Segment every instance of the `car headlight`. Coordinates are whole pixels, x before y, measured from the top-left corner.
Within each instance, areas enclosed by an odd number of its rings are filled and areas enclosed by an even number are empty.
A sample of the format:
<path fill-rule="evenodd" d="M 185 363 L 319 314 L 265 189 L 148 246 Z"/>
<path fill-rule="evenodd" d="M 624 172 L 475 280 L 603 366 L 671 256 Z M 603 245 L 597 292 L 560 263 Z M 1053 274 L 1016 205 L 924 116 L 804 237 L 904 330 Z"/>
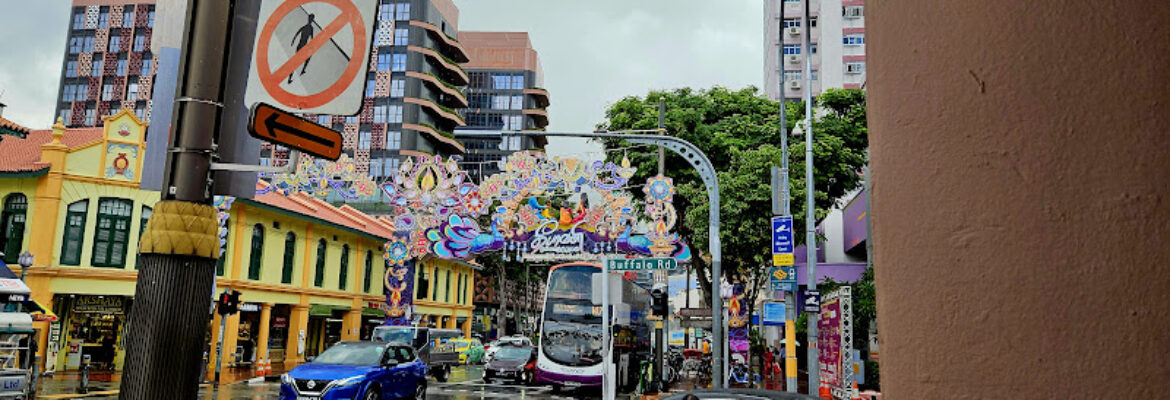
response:
<path fill-rule="evenodd" d="M 333 387 L 346 387 L 355 385 L 360 383 L 364 377 L 364 375 L 360 375 L 340 380 L 334 382 Z"/>
<path fill-rule="evenodd" d="M 288 385 L 295 387 L 295 380 L 288 374 L 286 373 L 281 375 L 281 382 Z"/>

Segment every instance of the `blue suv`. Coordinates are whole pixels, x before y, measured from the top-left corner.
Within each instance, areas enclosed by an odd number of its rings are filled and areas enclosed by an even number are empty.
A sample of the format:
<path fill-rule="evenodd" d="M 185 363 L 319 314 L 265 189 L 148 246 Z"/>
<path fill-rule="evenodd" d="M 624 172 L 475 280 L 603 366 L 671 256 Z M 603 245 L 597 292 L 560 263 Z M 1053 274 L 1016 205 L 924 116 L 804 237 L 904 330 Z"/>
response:
<path fill-rule="evenodd" d="M 410 346 L 390 343 L 348 341 L 335 344 L 311 362 L 299 366 L 281 376 L 280 400 L 324 400 L 357 399 L 361 400 L 426 399 L 426 365 L 419 360 Z"/>

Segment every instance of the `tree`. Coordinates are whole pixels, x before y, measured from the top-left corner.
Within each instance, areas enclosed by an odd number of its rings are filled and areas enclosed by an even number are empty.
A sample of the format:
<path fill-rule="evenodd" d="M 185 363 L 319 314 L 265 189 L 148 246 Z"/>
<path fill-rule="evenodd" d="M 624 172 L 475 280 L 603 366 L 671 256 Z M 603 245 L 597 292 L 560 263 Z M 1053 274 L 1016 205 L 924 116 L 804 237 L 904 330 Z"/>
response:
<path fill-rule="evenodd" d="M 779 103 L 765 98 L 754 87 L 733 91 L 719 86 L 706 90 L 682 89 L 650 92 L 646 97 L 626 97 L 611 106 L 606 114 L 606 121 L 596 127 L 601 130 L 653 129 L 657 127 L 657 104 L 659 97 L 665 97 L 667 133 L 693 143 L 704 152 L 717 170 L 721 188 L 721 238 L 725 274 L 749 284 L 748 305 L 754 304 L 770 255 L 768 219 L 771 215 L 770 166 L 781 164 L 781 141 L 778 128 Z M 866 160 L 866 136 L 864 92 L 830 89 L 819 97 L 818 117 L 814 124 L 815 207 L 815 219 L 822 219 L 839 199 L 860 185 L 859 171 Z M 684 158 L 667 151 L 665 174 L 673 179 L 677 189 L 675 204 L 681 223 L 675 228 L 690 244 L 695 255 L 693 262 L 705 303 L 709 303 L 713 279 L 709 276 L 708 231 L 708 207 L 706 190 L 698 174 Z M 791 202 L 795 227 L 804 227 L 804 144 L 799 137 L 789 142 Z M 657 153 L 648 148 L 643 151 L 609 153 L 610 161 L 616 161 L 626 154 L 638 170 L 632 182 L 642 182 L 657 173 Z M 803 103 L 787 103 L 785 109 L 789 132 L 803 114 Z M 607 149 L 630 147 L 630 142 L 615 139 L 602 141 Z M 795 235 L 796 244 L 804 244 L 804 235 Z"/>

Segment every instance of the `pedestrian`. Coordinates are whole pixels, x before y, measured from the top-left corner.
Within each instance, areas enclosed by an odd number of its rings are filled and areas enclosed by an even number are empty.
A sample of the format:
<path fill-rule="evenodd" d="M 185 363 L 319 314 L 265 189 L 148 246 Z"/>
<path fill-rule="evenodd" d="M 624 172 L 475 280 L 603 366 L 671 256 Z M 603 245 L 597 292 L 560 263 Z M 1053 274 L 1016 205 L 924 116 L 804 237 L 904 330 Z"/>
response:
<path fill-rule="evenodd" d="M 770 377 L 776 372 L 775 367 L 776 366 L 774 358 L 775 354 L 774 355 L 775 348 L 769 348 L 764 352 L 763 356 L 764 364 L 764 377 Z"/>

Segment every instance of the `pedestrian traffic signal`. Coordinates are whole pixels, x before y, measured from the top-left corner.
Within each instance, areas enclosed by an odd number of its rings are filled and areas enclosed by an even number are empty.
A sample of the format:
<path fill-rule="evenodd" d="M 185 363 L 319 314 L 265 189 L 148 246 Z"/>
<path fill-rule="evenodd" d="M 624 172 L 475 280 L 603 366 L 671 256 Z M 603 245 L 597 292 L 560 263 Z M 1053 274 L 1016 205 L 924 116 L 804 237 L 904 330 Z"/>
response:
<path fill-rule="evenodd" d="M 218 302 L 218 313 L 221 315 L 231 315 L 237 313 L 239 309 L 241 292 L 233 290 L 226 290 L 225 292 L 221 293 Z"/>

